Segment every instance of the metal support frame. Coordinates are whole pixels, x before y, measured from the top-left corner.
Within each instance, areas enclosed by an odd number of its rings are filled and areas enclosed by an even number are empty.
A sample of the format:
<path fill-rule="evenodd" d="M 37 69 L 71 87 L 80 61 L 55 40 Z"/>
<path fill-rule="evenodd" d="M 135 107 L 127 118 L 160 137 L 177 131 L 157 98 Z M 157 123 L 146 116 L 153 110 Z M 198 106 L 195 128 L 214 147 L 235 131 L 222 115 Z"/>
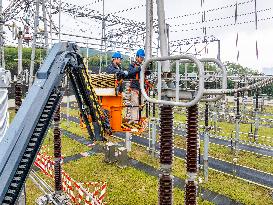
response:
<path fill-rule="evenodd" d="M 5 68 L 0 68 L 0 142 L 1 142 L 9 126 L 9 122 L 8 103 L 8 87 L 10 87 L 11 77 L 10 71 L 3 69 Z"/>
<path fill-rule="evenodd" d="M 132 149 L 132 133 L 130 132 L 126 132 L 125 145 L 125 146 L 128 152 L 129 150 L 129 153 Z"/>
<path fill-rule="evenodd" d="M 161 56 L 164 57 L 168 56 L 168 50 L 169 52 L 167 36 L 167 31 L 165 19 L 164 0 L 157 0 L 157 6 L 158 24 L 159 34 L 160 50 Z M 170 63 L 168 58 L 166 58 L 166 60 L 162 62 L 162 70 L 165 74 L 165 72 L 170 72 Z"/>
<path fill-rule="evenodd" d="M 5 68 L 4 50 L 4 23 L 5 25 L 3 10 L 3 2 L 4 1 L 0 0 L 0 64 L 2 68 Z"/>
<path fill-rule="evenodd" d="M 204 139 L 204 153 L 203 158 L 204 162 L 203 166 L 204 176 L 204 181 L 207 182 L 208 182 L 208 162 L 209 146 L 209 107 L 208 102 L 206 102 L 205 107 L 205 114 L 204 119 L 205 117 L 205 122 Z"/>
<path fill-rule="evenodd" d="M 55 160 L 54 169 L 54 175 L 55 193 L 57 194 L 61 194 L 62 190 L 62 173 L 61 160 L 62 162 L 61 150 L 62 146 L 61 145 L 61 139 L 60 120 L 60 106 L 59 104 L 54 114 L 54 128 L 53 132 L 54 136 L 54 162 Z"/>
<path fill-rule="evenodd" d="M 157 126 L 156 121 L 156 117 L 155 119 L 154 117 L 149 120 L 149 128 L 148 126 L 149 133 L 148 137 L 149 141 L 149 143 L 148 147 L 149 151 L 154 158 L 156 155 L 156 137 L 157 129 L 156 124 Z"/>
<path fill-rule="evenodd" d="M 152 56 L 152 46 L 153 28 L 153 0 L 146 0 L 146 38 L 145 47 L 146 59 L 150 59 Z"/>
<path fill-rule="evenodd" d="M 43 15 L 44 31 L 44 37 L 45 43 L 44 41 L 45 45 L 45 48 L 48 54 L 49 48 L 48 33 L 47 17 L 46 12 L 46 0 L 42 0 L 42 7 Z"/>
<path fill-rule="evenodd" d="M 103 42 L 105 42 L 105 49 L 106 61 L 107 63 L 107 58 L 106 45 L 106 41 L 105 37 L 106 39 L 105 30 L 105 2 L 106 1 L 102 0 L 103 7 L 102 20 L 102 34 L 101 39 L 100 58 L 100 64 L 99 73 L 103 72 L 102 71 L 102 54 L 103 46 Z"/>
<path fill-rule="evenodd" d="M 32 45 L 31 60 L 30 67 L 29 84 L 29 90 L 33 82 L 34 76 L 35 57 L 36 46 L 36 42 L 38 33 L 39 19 L 40 0 L 36 0 L 35 7 L 35 16 L 34 27 L 34 31 Z"/>
<path fill-rule="evenodd" d="M 55 44 L 51 50 L 40 69 L 38 70 L 36 79 L 17 114 L 13 120 L 11 125 L 4 136 L 0 145 L 0 203 L 9 204 L 14 204 L 22 188 L 30 170 L 35 157 L 46 134 L 53 115 L 61 100 L 63 93 L 58 90 L 65 73 L 71 71 L 70 69 L 77 71 L 73 74 L 77 79 L 76 83 L 78 87 L 86 86 L 87 82 L 81 82 L 78 80 L 82 79 L 85 71 L 82 67 L 83 60 L 78 53 L 77 47 L 73 44 L 63 43 Z M 93 116 L 93 112 L 98 111 L 98 108 L 91 103 L 90 95 L 80 89 L 76 90 L 82 99 L 86 99 L 82 102 L 84 103 L 85 112 L 81 112 L 84 116 L 89 115 Z M 103 140 L 103 136 L 96 136 L 96 140 Z"/>
<path fill-rule="evenodd" d="M 22 81 L 23 76 L 22 57 L 22 50 L 23 44 L 22 46 L 23 40 L 23 33 L 24 32 L 20 31 L 18 33 L 17 39 L 18 37 L 18 70 L 17 77 L 15 85 L 15 112 L 17 113 L 22 103 Z M 26 203 L 26 186 L 24 186 L 21 191 L 21 193 L 16 203 L 16 205 L 25 205 Z"/>

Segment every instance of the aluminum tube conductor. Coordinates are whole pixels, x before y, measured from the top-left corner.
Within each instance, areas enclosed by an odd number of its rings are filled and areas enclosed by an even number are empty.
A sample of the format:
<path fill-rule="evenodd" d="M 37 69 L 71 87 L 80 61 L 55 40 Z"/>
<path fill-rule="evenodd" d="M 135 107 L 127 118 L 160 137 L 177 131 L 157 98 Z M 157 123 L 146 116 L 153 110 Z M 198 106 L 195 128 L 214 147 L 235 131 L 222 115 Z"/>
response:
<path fill-rule="evenodd" d="M 203 95 L 204 89 L 204 67 L 202 63 L 196 58 L 194 56 L 188 55 L 179 55 L 177 56 L 171 56 L 152 58 L 147 60 L 143 65 L 140 74 L 140 86 L 142 94 L 147 101 L 153 103 L 161 104 L 166 105 L 180 106 L 189 107 L 194 105 L 200 101 Z M 190 60 L 197 65 L 198 71 L 199 73 L 198 78 L 199 76 L 198 90 L 195 97 L 192 101 L 188 102 L 172 102 L 170 101 L 153 99 L 148 96 L 145 91 L 144 84 L 144 71 L 147 66 L 153 61 L 157 61 L 176 60 L 180 60 L 182 59 L 186 59 Z M 161 82 L 158 82 L 158 85 L 161 85 Z"/>
<path fill-rule="evenodd" d="M 268 85 L 273 83 L 273 77 L 270 77 L 270 78 L 260 81 L 251 85 L 250 85 L 236 89 L 221 89 L 205 90 L 204 93 L 205 95 L 218 94 L 229 94 L 237 92 L 241 92 L 249 90 L 251 90 L 264 87 Z"/>
<path fill-rule="evenodd" d="M 153 24 L 153 0 L 146 0 L 146 40 L 145 45 L 146 59 L 150 59 L 152 56 L 152 42 Z"/>
<path fill-rule="evenodd" d="M 225 66 L 220 60 L 213 58 L 201 58 L 203 59 L 198 59 L 199 61 L 203 63 L 207 62 L 211 62 L 214 63 L 219 66 L 222 70 L 222 89 L 227 89 L 227 71 Z M 213 98 L 206 98 L 201 100 L 201 101 L 210 102 L 214 102 L 220 100 L 223 96 L 224 98 L 224 94 L 222 94 Z M 192 61 L 186 60 L 180 60 L 180 62 L 185 63 L 192 63 Z M 206 91 L 209 90 L 211 89 L 206 89 Z"/>
<path fill-rule="evenodd" d="M 160 46 L 160 50 L 161 56 L 168 56 L 168 49 L 167 32 L 165 20 L 165 19 L 164 0 L 157 0 L 157 8 L 158 22 L 159 36 Z M 163 62 L 162 63 L 162 69 L 163 73 L 166 72 L 170 72 L 170 64 L 169 59 L 167 59 Z"/>

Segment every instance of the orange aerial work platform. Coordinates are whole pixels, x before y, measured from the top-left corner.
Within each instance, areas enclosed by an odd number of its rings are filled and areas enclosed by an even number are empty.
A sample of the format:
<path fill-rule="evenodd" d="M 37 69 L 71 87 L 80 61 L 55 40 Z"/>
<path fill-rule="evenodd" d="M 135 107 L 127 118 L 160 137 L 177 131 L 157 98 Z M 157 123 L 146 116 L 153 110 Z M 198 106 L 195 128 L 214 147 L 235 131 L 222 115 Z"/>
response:
<path fill-rule="evenodd" d="M 112 132 L 130 132 L 139 133 L 143 132 L 146 127 L 147 123 L 146 118 L 141 118 L 141 120 L 137 123 L 130 124 L 125 122 L 130 120 L 128 119 L 124 119 L 123 114 L 124 109 L 127 107 L 124 105 L 122 93 L 118 91 L 121 85 L 122 87 L 122 81 L 118 81 L 115 74 L 89 74 L 90 81 L 94 89 L 99 101 L 102 108 L 108 116 L 112 130 Z M 86 127 L 83 120 L 81 118 L 81 127 L 84 128 Z"/>

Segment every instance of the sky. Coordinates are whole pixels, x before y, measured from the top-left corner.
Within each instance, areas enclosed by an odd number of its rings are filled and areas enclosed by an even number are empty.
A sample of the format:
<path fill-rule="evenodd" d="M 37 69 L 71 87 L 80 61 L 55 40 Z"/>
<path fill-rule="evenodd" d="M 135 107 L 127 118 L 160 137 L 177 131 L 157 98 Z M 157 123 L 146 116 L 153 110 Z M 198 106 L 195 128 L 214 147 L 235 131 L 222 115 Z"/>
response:
<path fill-rule="evenodd" d="M 255 0 L 237 0 L 238 4 L 237 10 L 238 14 L 237 25 L 233 25 L 235 20 L 234 16 L 235 12 L 235 6 L 228 6 L 236 4 L 236 0 L 205 0 L 201 8 L 201 0 L 165 0 L 165 5 L 166 21 L 170 26 L 170 42 L 187 38 L 200 37 L 204 37 L 201 27 L 207 27 L 207 36 L 213 35 L 221 41 L 221 60 L 241 63 L 241 65 L 260 70 L 265 67 L 273 67 L 272 49 L 273 47 L 273 29 L 272 25 L 273 21 L 273 0 L 257 0 L 258 22 L 258 29 L 256 30 L 254 21 L 255 17 L 254 11 L 255 7 Z M 140 5 L 145 5 L 146 0 L 104 0 L 105 10 L 106 15 L 115 13 L 114 15 L 130 19 L 135 21 L 144 22 L 146 17 L 145 7 Z M 68 33 L 77 33 L 78 35 L 91 36 L 97 38 L 101 38 L 101 23 L 82 18 L 74 18 L 62 13 L 61 27 L 63 32 Z M 76 5 L 81 5 L 103 13 L 102 0 L 62 0 Z M 207 49 L 208 53 L 201 52 L 199 57 L 217 57 L 217 42 L 208 44 Z M 197 44 L 188 51 L 194 53 L 203 49 L 206 44 Z M 206 17 L 206 22 L 201 24 L 202 13 L 186 16 L 184 15 L 201 12 L 205 11 Z M 186 45 L 181 47 L 181 52 L 188 50 L 190 46 Z M 256 40 L 258 44 L 259 58 L 256 57 Z M 128 8 L 139 7 L 130 11 L 118 12 Z M 156 5 L 154 3 L 154 18 L 157 18 Z M 58 14 L 52 17 L 56 23 L 58 22 Z M 89 41 L 89 43 L 99 44 L 99 41 Z M 238 32 L 238 43 L 236 47 L 236 40 Z M 237 56 L 238 50 L 240 54 L 238 61 Z M 4 0 L 4 5 L 7 4 L 7 0 Z M 217 9 L 226 6 L 228 8 Z"/>

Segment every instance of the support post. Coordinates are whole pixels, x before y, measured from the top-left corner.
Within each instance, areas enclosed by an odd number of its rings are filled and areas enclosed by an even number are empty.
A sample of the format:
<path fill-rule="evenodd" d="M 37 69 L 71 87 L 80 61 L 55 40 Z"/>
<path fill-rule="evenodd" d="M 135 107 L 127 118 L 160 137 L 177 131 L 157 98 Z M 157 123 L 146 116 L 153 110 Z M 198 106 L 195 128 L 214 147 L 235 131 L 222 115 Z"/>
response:
<path fill-rule="evenodd" d="M 237 170 L 236 170 L 235 166 L 237 165 L 238 159 L 239 146 L 240 134 L 240 106 L 239 99 L 240 95 L 239 92 L 237 92 L 236 97 L 236 109 L 235 126 L 235 137 L 234 154 L 233 162 L 234 164 L 233 175 L 236 175 Z"/>
<path fill-rule="evenodd" d="M 69 113 L 70 106 L 70 99 L 69 84 L 69 80 L 67 75 L 65 79 L 66 79 L 67 94 L 67 127 L 69 127 L 70 123 L 69 124 L 70 112 Z"/>
<path fill-rule="evenodd" d="M 146 0 L 146 40 L 145 44 L 146 60 L 150 59 L 152 56 L 152 46 L 153 22 L 153 0 Z"/>
<path fill-rule="evenodd" d="M 42 5 L 43 15 L 44 31 L 45 47 L 47 54 L 49 50 L 48 34 L 48 27 L 47 23 L 46 8 L 46 0 L 42 0 Z"/>
<path fill-rule="evenodd" d="M 59 42 L 61 42 L 61 10 L 62 12 L 61 8 L 62 4 L 62 0 L 59 0 Z"/>
<path fill-rule="evenodd" d="M 258 138 L 259 122 L 259 118 L 258 114 L 259 108 L 259 93 L 257 89 L 255 99 L 255 107 L 254 111 L 255 115 L 254 132 L 254 141 L 257 142 Z"/>
<path fill-rule="evenodd" d="M 130 132 L 126 132 L 126 135 L 125 146 L 128 152 L 130 152 L 132 148 L 132 142 L 131 141 L 132 137 L 132 133 Z"/>
<path fill-rule="evenodd" d="M 221 47 L 220 40 L 217 40 L 218 44 L 218 50 L 217 59 L 220 60 L 221 60 Z"/>
<path fill-rule="evenodd" d="M 206 101 L 205 108 L 205 124 L 204 141 L 204 169 L 203 167 L 204 171 L 204 181 L 207 182 L 208 182 L 208 161 L 209 145 L 209 116 L 208 117 L 209 113 L 209 106 L 207 102 Z"/>
<path fill-rule="evenodd" d="M 5 68 L 4 50 L 4 22 L 5 24 L 3 12 L 3 7 L 2 3 L 3 4 L 2 0 L 0 0 L 0 57 L 1 61 L 0 59 L 1 67 L 4 68 Z"/>
<path fill-rule="evenodd" d="M 100 64 L 99 73 L 103 72 L 102 71 L 102 57 L 103 43 L 105 39 L 105 12 L 104 14 L 105 10 L 105 0 L 102 0 L 103 13 L 102 18 L 102 33 L 101 42 L 100 57 Z"/>
<path fill-rule="evenodd" d="M 61 194 L 62 190 L 62 177 L 61 170 L 62 172 L 61 163 L 61 138 L 60 123 L 60 107 L 59 105 L 55 112 L 54 119 L 54 156 L 55 160 L 54 169 L 55 176 L 54 174 L 55 190 L 56 194 Z"/>
<path fill-rule="evenodd" d="M 35 53 L 36 45 L 37 35 L 39 23 L 39 12 L 40 4 L 40 0 L 36 0 L 35 13 L 34 30 L 32 46 L 31 59 L 30 69 L 29 84 L 29 90 L 33 82 L 34 78 L 34 74 L 35 58 Z"/>
<path fill-rule="evenodd" d="M 17 113 L 22 103 L 22 70 L 23 72 L 22 63 L 22 48 L 23 36 L 23 32 L 20 30 L 17 37 L 18 39 L 18 69 L 17 78 L 15 84 L 15 113 Z M 24 185 L 22 189 L 21 193 L 16 203 L 16 205 L 25 205 L 26 203 L 26 186 Z"/>
<path fill-rule="evenodd" d="M 169 51 L 168 47 L 167 32 L 165 20 L 165 19 L 164 0 L 157 0 L 157 5 L 158 23 L 159 32 L 160 48 L 161 56 L 168 56 L 168 51 Z M 166 61 L 162 62 L 162 69 L 163 73 L 168 72 L 170 72 L 170 63 L 169 61 Z"/>

